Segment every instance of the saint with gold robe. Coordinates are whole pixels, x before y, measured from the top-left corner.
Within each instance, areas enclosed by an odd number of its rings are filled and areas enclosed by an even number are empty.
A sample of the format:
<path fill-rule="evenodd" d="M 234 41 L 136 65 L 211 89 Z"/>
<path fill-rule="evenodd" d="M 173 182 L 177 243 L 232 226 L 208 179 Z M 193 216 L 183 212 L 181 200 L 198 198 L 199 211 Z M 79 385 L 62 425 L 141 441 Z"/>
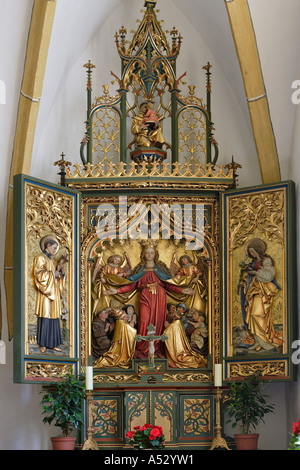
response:
<path fill-rule="evenodd" d="M 250 344 L 249 349 L 262 350 L 267 350 L 279 348 L 283 343 L 281 334 L 275 330 L 273 322 L 273 305 L 274 299 L 280 289 L 275 276 L 276 272 L 273 260 L 266 252 L 266 245 L 264 241 L 258 238 L 253 238 L 245 245 L 245 251 L 251 261 L 249 264 L 242 268 L 242 279 L 240 283 L 241 291 L 241 304 L 245 327 L 248 335 L 254 339 L 254 344 Z"/>
<path fill-rule="evenodd" d="M 59 251 L 59 243 L 55 237 L 49 235 L 42 238 L 40 244 L 42 252 L 33 258 L 33 275 L 34 285 L 36 292 L 36 300 L 35 313 L 38 318 L 38 322 L 37 341 L 40 347 L 41 352 L 46 352 L 47 348 L 57 351 L 61 351 L 59 347 L 63 342 L 60 327 L 61 305 L 61 299 L 64 282 L 64 277 L 63 262 L 57 265 L 51 257 Z"/>
<path fill-rule="evenodd" d="M 97 367 L 104 367 L 108 368 L 117 366 L 123 368 L 129 368 L 134 354 L 136 341 L 135 338 L 137 334 L 137 330 L 129 323 L 130 319 L 128 314 L 121 310 L 117 315 L 115 327 L 111 345 L 108 351 L 103 354 L 94 364 Z"/>
<path fill-rule="evenodd" d="M 187 338 L 183 324 L 181 320 L 177 319 L 167 326 L 167 327 L 164 331 L 164 335 L 168 337 L 165 341 L 166 353 L 167 359 L 168 357 L 170 367 L 185 368 L 199 368 L 207 366 L 207 361 L 202 355 L 197 352 L 192 350 Z"/>

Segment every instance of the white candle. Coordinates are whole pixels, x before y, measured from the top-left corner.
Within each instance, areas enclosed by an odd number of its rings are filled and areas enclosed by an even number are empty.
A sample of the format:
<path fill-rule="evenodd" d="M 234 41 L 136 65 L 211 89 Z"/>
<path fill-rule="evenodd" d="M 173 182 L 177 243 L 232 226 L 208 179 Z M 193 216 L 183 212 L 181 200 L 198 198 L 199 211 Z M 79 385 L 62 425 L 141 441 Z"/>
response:
<path fill-rule="evenodd" d="M 87 366 L 86 369 L 86 390 L 93 390 L 93 367 L 91 366 Z"/>
<path fill-rule="evenodd" d="M 217 387 L 221 387 L 222 385 L 222 364 L 215 364 L 214 367 L 214 386 Z"/>
<path fill-rule="evenodd" d="M 4 341 L 0 340 L 0 364 L 6 364 L 6 346 Z"/>

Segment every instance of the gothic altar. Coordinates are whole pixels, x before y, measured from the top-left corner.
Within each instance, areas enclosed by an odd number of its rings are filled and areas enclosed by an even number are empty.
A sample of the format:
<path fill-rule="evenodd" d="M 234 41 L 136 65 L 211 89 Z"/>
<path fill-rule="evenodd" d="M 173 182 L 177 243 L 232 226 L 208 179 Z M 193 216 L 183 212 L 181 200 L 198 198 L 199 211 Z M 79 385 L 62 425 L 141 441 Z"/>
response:
<path fill-rule="evenodd" d="M 215 390 L 215 364 L 221 364 L 223 385 L 258 372 L 262 379 L 277 381 L 293 380 L 294 371 L 291 359 L 295 316 L 294 183 L 288 182 L 236 189 L 236 175 L 239 165 L 233 161 L 218 166 L 219 151 L 212 119 L 212 65 L 203 64 L 203 78 L 206 84 L 206 98 L 197 97 L 194 85 L 188 85 L 189 94 L 185 97 L 179 89 L 189 74 L 176 75 L 176 60 L 182 48 L 182 37 L 175 28 L 169 32 L 169 41 L 155 10 L 156 1 L 145 1 L 144 15 L 130 41 L 123 26 L 115 36 L 116 47 L 121 61 L 121 74 L 111 73 L 116 94 L 110 95 L 110 85 L 103 85 L 103 95 L 93 98 L 92 80 L 96 67 L 89 60 L 84 66 L 87 76 L 87 116 L 77 164 L 73 166 L 63 156 L 57 163 L 61 184 L 55 185 L 24 175 L 16 175 L 14 185 L 14 257 L 22 269 L 14 271 L 14 381 L 20 383 L 50 383 L 68 373 L 86 374 L 86 367 L 93 366 L 93 386 L 84 405 L 85 419 L 82 442 L 90 438 L 102 449 L 119 449 L 126 446 L 125 433 L 145 422 L 163 427 L 167 448 L 208 449 L 213 441 L 216 421 Z"/>

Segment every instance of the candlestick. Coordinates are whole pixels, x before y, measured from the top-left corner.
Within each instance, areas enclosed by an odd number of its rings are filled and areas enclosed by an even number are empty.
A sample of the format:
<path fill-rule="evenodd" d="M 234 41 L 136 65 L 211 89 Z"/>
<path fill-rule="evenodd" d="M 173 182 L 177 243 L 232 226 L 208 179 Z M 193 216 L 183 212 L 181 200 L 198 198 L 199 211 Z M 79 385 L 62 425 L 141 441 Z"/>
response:
<path fill-rule="evenodd" d="M 216 418 L 215 435 L 210 450 L 214 450 L 216 448 L 220 447 L 225 449 L 230 450 L 225 439 L 222 436 L 221 415 L 220 408 L 220 404 L 222 397 L 222 391 L 218 386 L 216 389 Z"/>
<path fill-rule="evenodd" d="M 86 393 L 87 407 L 87 418 L 88 422 L 87 433 L 87 438 L 83 444 L 82 449 L 83 451 L 88 450 L 99 450 L 98 444 L 97 443 L 93 436 L 94 434 L 94 429 L 92 423 L 93 418 L 92 415 L 92 408 L 93 402 L 92 391 L 87 391 Z"/>
<path fill-rule="evenodd" d="M 216 408 L 216 417 L 215 436 L 212 443 L 210 450 L 214 450 L 216 448 L 220 447 L 229 450 L 226 440 L 222 437 L 221 414 L 221 409 L 220 409 L 222 397 L 222 390 L 219 388 L 222 387 L 222 364 L 214 364 L 214 385 L 216 388 L 215 394 Z"/>

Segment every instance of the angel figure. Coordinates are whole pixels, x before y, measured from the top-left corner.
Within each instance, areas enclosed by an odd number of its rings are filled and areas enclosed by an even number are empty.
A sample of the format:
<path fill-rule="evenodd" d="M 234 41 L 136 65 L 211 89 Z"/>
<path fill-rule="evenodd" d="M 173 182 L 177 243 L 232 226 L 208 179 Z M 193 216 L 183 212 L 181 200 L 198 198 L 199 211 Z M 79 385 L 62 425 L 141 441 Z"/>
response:
<path fill-rule="evenodd" d="M 102 250 L 98 255 L 97 261 L 96 261 L 92 277 L 93 290 L 92 295 L 94 300 L 93 313 L 110 306 L 110 299 L 102 295 L 104 289 L 121 285 L 131 272 L 131 265 L 126 253 L 122 256 L 118 254 L 114 254 L 108 257 L 106 263 L 104 260 L 104 253 Z"/>
<path fill-rule="evenodd" d="M 172 281 L 175 285 L 194 289 L 197 293 L 193 297 L 189 296 L 183 297 L 179 300 L 186 305 L 187 309 L 194 308 L 207 314 L 207 269 L 203 260 L 199 253 L 194 253 L 194 260 L 187 254 L 181 255 L 178 261 L 177 253 L 174 253 L 171 261 L 170 270 L 172 277 Z"/>

